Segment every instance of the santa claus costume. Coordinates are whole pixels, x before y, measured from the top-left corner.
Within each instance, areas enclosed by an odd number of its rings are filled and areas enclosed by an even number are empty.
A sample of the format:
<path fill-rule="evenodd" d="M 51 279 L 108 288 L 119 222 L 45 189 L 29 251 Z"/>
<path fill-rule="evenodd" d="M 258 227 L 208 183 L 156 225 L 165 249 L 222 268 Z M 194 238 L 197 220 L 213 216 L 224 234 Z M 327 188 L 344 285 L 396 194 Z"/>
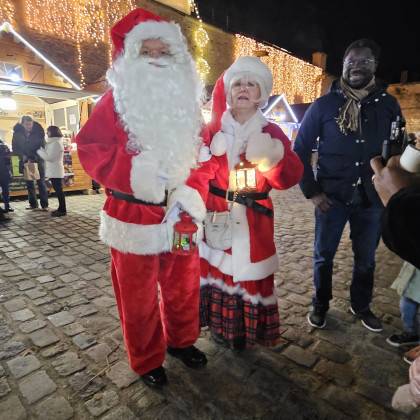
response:
<path fill-rule="evenodd" d="M 111 247 L 111 274 L 129 362 L 133 370 L 140 374 L 148 385 L 161 385 L 167 381 L 162 365 L 167 351 L 191 367 L 200 367 L 206 363 L 205 355 L 193 346 L 199 334 L 199 259 L 197 251 L 189 256 L 177 256 L 171 252 L 171 240 L 174 221 L 164 219 L 166 209 L 183 209 L 197 221 L 203 220 L 205 213 L 204 201 L 199 192 L 207 189 L 206 180 L 200 176 L 201 168 L 197 169 L 197 155 L 201 144 L 200 131 L 201 120 L 200 111 L 201 84 L 184 38 L 177 24 L 168 22 L 143 9 L 135 9 L 112 28 L 111 34 L 114 45 L 114 63 L 106 75 L 111 89 L 105 93 L 77 137 L 78 152 L 81 163 L 88 174 L 106 188 L 107 199 L 101 213 L 100 234 L 101 240 Z M 160 49 L 156 58 L 154 49 L 143 48 L 149 40 L 161 40 L 167 48 Z M 158 286 L 161 294 L 158 300 Z"/>
<path fill-rule="evenodd" d="M 210 183 L 210 189 L 206 204 L 207 210 L 216 221 L 220 214 L 229 210 L 231 237 L 230 244 L 223 243 L 219 246 L 209 243 L 208 237 L 200 245 L 201 269 L 201 296 L 200 313 L 202 326 L 209 326 L 214 338 L 233 348 L 241 349 L 258 342 L 264 345 L 274 345 L 279 337 L 279 318 L 277 300 L 274 289 L 274 274 L 279 266 L 274 242 L 273 205 L 268 193 L 272 188 L 281 190 L 289 188 L 298 183 L 303 173 L 303 167 L 298 157 L 291 149 L 289 140 L 278 126 L 267 121 L 260 110 L 266 104 L 272 88 L 272 75 L 267 66 L 255 57 L 240 57 L 217 82 L 213 94 L 213 118 L 209 128 L 213 134 L 210 149 L 218 164 L 218 169 Z M 235 119 L 233 107 L 226 110 L 226 105 L 232 105 L 232 88 L 245 83 L 241 100 L 246 100 L 247 86 L 259 85 L 260 95 L 252 114 L 247 121 L 240 123 Z M 248 161 L 256 165 L 256 192 L 235 194 L 232 188 L 232 173 L 237 163 Z M 205 225 L 205 233 L 209 227 Z"/>

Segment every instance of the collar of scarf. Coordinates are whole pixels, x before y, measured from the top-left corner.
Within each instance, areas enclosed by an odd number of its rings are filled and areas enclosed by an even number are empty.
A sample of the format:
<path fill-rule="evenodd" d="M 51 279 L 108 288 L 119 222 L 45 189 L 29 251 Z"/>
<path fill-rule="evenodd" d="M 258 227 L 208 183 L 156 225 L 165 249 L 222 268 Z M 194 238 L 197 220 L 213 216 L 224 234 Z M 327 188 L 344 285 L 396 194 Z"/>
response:
<path fill-rule="evenodd" d="M 344 105 L 339 110 L 339 115 L 336 119 L 338 125 L 341 132 L 346 135 L 352 132 L 357 132 L 359 128 L 360 114 L 360 102 L 371 93 L 375 86 L 375 77 L 373 76 L 370 82 L 362 89 L 352 89 L 341 77 L 340 82 L 340 87 L 344 95 L 347 99 Z"/>

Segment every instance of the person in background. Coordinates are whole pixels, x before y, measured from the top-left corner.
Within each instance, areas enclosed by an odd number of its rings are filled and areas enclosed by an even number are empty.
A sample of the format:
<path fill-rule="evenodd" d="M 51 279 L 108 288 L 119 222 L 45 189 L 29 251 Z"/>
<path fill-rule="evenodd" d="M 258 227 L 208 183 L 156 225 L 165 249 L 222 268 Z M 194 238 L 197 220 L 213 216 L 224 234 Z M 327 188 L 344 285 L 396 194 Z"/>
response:
<path fill-rule="evenodd" d="M 64 153 L 63 136 L 60 130 L 57 126 L 49 126 L 47 129 L 47 139 L 45 147 L 38 149 L 37 154 L 46 162 L 45 176 L 50 179 L 51 182 L 58 199 L 59 205 L 57 210 L 51 212 L 51 217 L 60 217 L 66 215 L 66 203 L 65 196 L 63 189 L 64 168 L 63 159 Z"/>
<path fill-rule="evenodd" d="M 37 153 L 37 150 L 45 145 L 45 135 L 44 130 L 40 124 L 36 122 L 29 116 L 23 116 L 20 124 L 16 124 L 13 129 L 12 147 L 13 153 L 17 154 L 20 160 L 19 165 L 20 172 L 23 173 L 24 163 L 31 162 L 37 163 L 40 177 L 36 182 L 38 187 L 40 199 L 41 208 L 46 211 L 48 210 L 48 192 L 45 181 L 45 167 L 44 162 Z M 27 180 L 26 185 L 28 192 L 29 207 L 26 209 L 36 209 L 39 207 L 35 187 L 35 181 L 31 180 Z"/>
<path fill-rule="evenodd" d="M 344 53 L 342 77 L 334 82 L 329 93 L 317 99 L 306 113 L 296 139 L 294 149 L 304 163 L 305 171 L 300 186 L 305 197 L 311 200 L 315 208 L 314 283 L 313 309 L 307 316 L 309 324 L 316 328 L 325 328 L 326 316 L 332 296 L 332 279 L 334 258 L 345 226 L 349 221 L 354 259 L 353 272 L 350 290 L 350 311 L 361 320 L 363 326 L 374 332 L 382 332 L 382 323 L 370 309 L 374 285 L 375 255 L 381 232 L 381 218 L 383 207 L 371 181 L 372 173 L 369 163 L 371 158 L 381 153 L 383 140 L 389 137 L 392 122 L 401 114 L 400 106 L 395 98 L 386 92 L 386 87 L 375 78 L 380 52 L 379 46 L 372 40 L 362 39 L 351 43 Z M 316 177 L 311 165 L 311 156 L 318 139 L 318 157 Z"/>
<path fill-rule="evenodd" d="M 9 186 L 11 178 L 11 164 L 10 151 L 7 145 L 0 139 L 0 183 L 1 193 L 4 205 L 4 212 L 13 212 L 14 210 L 10 207 Z"/>

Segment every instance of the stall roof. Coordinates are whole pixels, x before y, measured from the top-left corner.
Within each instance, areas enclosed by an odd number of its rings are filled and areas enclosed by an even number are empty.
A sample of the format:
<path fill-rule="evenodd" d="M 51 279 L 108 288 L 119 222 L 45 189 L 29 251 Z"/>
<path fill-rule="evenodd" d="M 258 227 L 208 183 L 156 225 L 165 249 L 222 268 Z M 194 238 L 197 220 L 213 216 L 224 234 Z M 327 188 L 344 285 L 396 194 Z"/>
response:
<path fill-rule="evenodd" d="M 49 104 L 66 100 L 72 100 L 84 98 L 92 96 L 97 96 L 97 93 L 68 88 L 62 88 L 54 86 L 42 84 L 26 82 L 25 81 L 17 82 L 12 82 L 9 80 L 0 78 L 0 91 L 9 91 L 15 94 L 37 96 Z"/>

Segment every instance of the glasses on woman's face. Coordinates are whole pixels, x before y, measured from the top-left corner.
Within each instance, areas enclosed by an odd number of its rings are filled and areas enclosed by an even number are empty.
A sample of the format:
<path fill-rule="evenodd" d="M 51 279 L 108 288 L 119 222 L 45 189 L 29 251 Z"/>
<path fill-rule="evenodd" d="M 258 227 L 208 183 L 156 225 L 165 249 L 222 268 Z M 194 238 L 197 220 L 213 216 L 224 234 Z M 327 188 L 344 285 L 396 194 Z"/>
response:
<path fill-rule="evenodd" d="M 366 67 L 374 63 L 375 63 L 375 59 L 371 58 L 366 58 L 362 59 L 356 59 L 344 60 L 343 64 L 345 67 L 349 67 L 360 66 Z"/>

